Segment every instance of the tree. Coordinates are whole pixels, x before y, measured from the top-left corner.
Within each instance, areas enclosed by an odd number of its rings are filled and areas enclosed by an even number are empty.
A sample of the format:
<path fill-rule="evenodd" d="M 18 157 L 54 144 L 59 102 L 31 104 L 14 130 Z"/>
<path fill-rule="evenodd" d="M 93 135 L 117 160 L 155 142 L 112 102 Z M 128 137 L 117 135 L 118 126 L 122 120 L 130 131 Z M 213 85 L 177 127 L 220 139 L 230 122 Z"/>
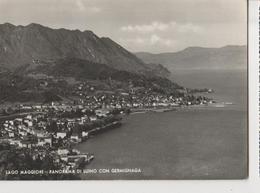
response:
<path fill-rule="evenodd" d="M 46 130 L 50 133 L 54 133 L 58 132 L 58 127 L 56 122 L 55 121 L 51 121 L 49 125 L 47 125 Z"/>

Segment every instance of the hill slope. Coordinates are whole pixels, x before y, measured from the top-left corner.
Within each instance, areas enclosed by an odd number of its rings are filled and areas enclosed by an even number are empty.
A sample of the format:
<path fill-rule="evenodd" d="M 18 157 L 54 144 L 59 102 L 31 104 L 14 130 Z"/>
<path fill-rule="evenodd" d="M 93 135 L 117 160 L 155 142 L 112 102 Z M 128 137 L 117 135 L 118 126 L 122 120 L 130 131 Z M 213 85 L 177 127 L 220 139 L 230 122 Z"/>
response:
<path fill-rule="evenodd" d="M 67 98 L 75 96 L 74 92 L 78 85 L 76 84 L 90 82 L 100 91 L 105 90 L 114 91 L 117 89 L 125 89 L 141 87 L 145 90 L 153 91 L 153 92 L 166 94 L 173 93 L 177 94 L 179 93 L 178 89 L 182 89 L 184 88 L 166 78 L 158 76 L 152 76 L 123 71 L 112 68 L 105 64 L 95 63 L 90 61 L 74 58 L 66 58 L 62 59 L 58 59 L 50 63 L 39 65 L 32 69 L 20 69 L 15 72 L 3 71 L 0 74 L 0 103 L 9 102 L 40 102 L 56 100 L 62 100 L 62 98 Z"/>
<path fill-rule="evenodd" d="M 28 64 L 33 68 L 43 61 L 51 61 L 68 57 L 82 59 L 98 63 L 102 63 L 119 70 L 123 70 L 133 72 L 139 72 L 147 71 L 147 66 L 139 59 L 134 55 L 110 39 L 108 38 L 100 38 L 90 31 L 86 31 L 59 29 L 53 29 L 36 24 L 31 24 L 27 26 L 17 26 L 8 23 L 0 25 L 0 67 L 14 69 L 23 65 Z"/>

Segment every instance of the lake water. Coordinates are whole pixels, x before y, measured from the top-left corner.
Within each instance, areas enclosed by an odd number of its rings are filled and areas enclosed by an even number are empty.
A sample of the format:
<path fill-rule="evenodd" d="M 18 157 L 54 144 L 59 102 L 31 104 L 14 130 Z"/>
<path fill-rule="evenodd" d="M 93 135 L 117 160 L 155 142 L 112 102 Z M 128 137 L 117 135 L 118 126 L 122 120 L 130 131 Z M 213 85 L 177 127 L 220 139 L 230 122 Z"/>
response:
<path fill-rule="evenodd" d="M 81 144 L 77 148 L 83 152 L 91 152 L 95 154 L 95 159 L 85 169 L 114 169 L 139 168 L 142 173 L 106 173 L 86 174 L 82 175 L 82 179 L 192 179 L 220 179 L 243 178 L 247 176 L 247 84 L 245 71 L 183 71 L 173 75 L 173 79 L 182 85 L 192 88 L 211 88 L 215 90 L 215 93 L 209 96 L 220 102 L 231 102 L 234 104 L 223 108 L 210 107 L 208 108 L 196 108 L 183 110 L 175 112 L 135 114 L 126 117 L 123 122 L 123 126 L 96 136 Z"/>

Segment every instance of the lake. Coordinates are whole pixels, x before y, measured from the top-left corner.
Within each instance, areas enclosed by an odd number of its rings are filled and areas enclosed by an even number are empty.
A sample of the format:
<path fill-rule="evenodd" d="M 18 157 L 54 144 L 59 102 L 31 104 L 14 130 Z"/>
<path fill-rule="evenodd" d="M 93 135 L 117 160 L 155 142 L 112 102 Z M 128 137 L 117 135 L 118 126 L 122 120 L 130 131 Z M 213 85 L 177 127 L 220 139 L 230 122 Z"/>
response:
<path fill-rule="evenodd" d="M 128 169 L 137 168 L 142 171 L 139 173 L 107 173 L 85 174 L 81 176 L 84 179 L 100 180 L 103 179 L 127 179 L 131 180 L 138 179 L 238 179 L 247 177 L 247 80 L 246 71 L 184 71 L 173 74 L 173 80 L 186 87 L 195 88 L 210 88 L 214 89 L 215 93 L 208 95 L 219 102 L 230 102 L 234 104 L 223 108 L 218 108 L 214 107 L 185 109 L 178 111 L 158 113 L 133 114 L 124 118 L 122 127 L 98 135 L 79 145 L 78 149 L 83 152 L 90 152 L 95 154 L 95 158 L 90 164 L 86 166 L 86 169 Z"/>

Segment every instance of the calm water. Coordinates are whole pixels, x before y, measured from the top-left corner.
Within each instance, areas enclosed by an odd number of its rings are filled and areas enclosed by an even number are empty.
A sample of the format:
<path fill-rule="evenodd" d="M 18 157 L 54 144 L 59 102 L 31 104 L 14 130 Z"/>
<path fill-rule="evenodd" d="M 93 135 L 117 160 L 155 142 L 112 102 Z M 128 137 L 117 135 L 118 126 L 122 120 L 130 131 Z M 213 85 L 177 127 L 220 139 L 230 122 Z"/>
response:
<path fill-rule="evenodd" d="M 84 174 L 81 178 L 88 179 L 191 179 L 240 178 L 246 177 L 247 171 L 247 148 L 246 89 L 246 72 L 238 71 L 234 72 L 198 71 L 189 72 L 185 71 L 174 75 L 174 80 L 187 87 L 195 88 L 212 88 L 217 92 L 210 96 L 221 102 L 231 102 L 235 103 L 225 108 L 194 109 L 175 112 L 136 114 L 126 117 L 121 128 L 112 130 L 89 139 L 86 143 L 80 144 L 78 148 L 84 152 L 94 152 L 95 158 L 91 164 L 86 167 L 86 169 L 139 168 L 143 171 L 141 173 L 115 174 Z"/>

